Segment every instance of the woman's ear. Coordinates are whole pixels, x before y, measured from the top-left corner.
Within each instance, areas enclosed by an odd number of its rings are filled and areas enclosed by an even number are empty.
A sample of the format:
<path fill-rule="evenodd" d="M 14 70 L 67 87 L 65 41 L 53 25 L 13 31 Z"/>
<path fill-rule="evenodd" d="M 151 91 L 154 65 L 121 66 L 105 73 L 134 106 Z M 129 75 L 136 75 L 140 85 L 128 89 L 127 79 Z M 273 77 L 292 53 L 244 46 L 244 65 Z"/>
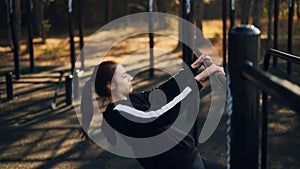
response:
<path fill-rule="evenodd" d="M 112 82 L 110 82 L 106 84 L 107 89 L 110 90 L 110 91 L 115 89 L 115 84 Z"/>

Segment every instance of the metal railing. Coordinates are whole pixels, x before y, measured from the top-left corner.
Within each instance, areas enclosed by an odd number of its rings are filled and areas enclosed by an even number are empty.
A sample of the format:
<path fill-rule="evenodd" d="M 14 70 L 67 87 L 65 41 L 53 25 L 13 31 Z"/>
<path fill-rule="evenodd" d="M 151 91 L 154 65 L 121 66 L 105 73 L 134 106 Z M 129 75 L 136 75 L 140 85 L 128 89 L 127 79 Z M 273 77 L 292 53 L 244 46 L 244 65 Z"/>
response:
<path fill-rule="evenodd" d="M 270 60 L 272 56 L 278 58 L 280 58 L 289 62 L 294 63 L 300 65 L 300 57 L 290 54 L 274 49 L 269 49 L 266 53 L 264 58 L 263 65 L 263 70 L 258 70 L 251 66 L 251 63 L 247 62 L 241 67 L 243 76 L 251 82 L 263 89 L 262 94 L 262 123 L 261 130 L 262 134 L 261 141 L 261 169 L 267 169 L 267 151 L 268 147 L 267 143 L 268 139 L 268 94 L 269 94 L 280 100 L 288 106 L 296 111 L 300 111 L 299 102 L 300 104 L 300 87 L 286 79 L 280 78 L 271 74 L 266 71 L 269 71 Z M 290 75 L 289 69 L 286 74 Z"/>

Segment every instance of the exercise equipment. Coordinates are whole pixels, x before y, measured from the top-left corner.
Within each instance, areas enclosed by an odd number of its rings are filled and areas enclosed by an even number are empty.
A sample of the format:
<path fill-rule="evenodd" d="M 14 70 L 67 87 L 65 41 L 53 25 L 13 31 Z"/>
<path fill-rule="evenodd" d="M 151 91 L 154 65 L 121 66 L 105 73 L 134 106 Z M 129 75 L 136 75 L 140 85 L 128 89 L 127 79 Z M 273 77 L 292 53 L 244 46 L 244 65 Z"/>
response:
<path fill-rule="evenodd" d="M 58 72 L 60 73 L 59 80 L 57 84 L 55 92 L 52 103 L 51 102 L 50 108 L 53 110 L 55 110 L 56 106 L 56 100 L 58 96 L 59 91 L 62 83 L 62 78 L 64 74 L 64 72 L 62 71 Z"/>

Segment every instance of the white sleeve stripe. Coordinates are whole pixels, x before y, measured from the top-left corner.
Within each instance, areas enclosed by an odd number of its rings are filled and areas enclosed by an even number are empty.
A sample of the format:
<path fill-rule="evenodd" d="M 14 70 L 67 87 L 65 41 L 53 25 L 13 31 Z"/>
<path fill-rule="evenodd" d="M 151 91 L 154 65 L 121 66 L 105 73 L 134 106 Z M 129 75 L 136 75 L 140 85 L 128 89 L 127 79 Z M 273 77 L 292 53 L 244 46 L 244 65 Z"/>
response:
<path fill-rule="evenodd" d="M 114 110 L 122 111 L 137 117 L 144 118 L 152 118 L 161 116 L 163 114 L 168 111 L 185 98 L 192 90 L 190 87 L 186 87 L 184 90 L 171 101 L 159 109 L 158 110 L 146 112 L 142 111 L 136 109 L 126 105 L 122 105 L 120 104 L 115 107 Z"/>

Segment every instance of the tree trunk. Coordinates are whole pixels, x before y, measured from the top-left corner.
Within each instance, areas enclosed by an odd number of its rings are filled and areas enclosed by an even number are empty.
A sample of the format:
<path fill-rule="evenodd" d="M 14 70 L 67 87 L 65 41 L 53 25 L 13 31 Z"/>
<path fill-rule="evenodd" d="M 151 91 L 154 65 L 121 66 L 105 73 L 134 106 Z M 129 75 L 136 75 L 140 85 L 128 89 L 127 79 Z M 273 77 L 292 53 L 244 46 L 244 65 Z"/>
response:
<path fill-rule="evenodd" d="M 158 0 L 154 1 L 157 7 L 158 11 L 158 12 L 167 13 L 168 5 L 171 3 L 170 0 L 163 0 L 157 1 Z M 163 19 L 165 18 L 162 18 L 158 20 L 160 21 L 159 26 L 162 30 L 163 29 L 168 27 L 167 22 Z"/>
<path fill-rule="evenodd" d="M 40 30 L 41 21 L 40 17 L 41 19 L 40 12 L 40 0 L 33 0 L 33 32 L 35 36 L 39 36 Z"/>
<path fill-rule="evenodd" d="M 112 4 L 111 0 L 105 0 L 105 5 L 104 3 L 105 8 L 104 11 L 105 13 L 104 12 L 105 18 L 105 23 L 109 23 L 112 19 Z"/>
<path fill-rule="evenodd" d="M 21 0 L 15 0 L 15 13 L 16 29 L 16 35 L 17 43 L 17 47 L 20 51 L 20 47 L 21 33 Z"/>
<path fill-rule="evenodd" d="M 203 0 L 195 0 L 195 17 L 196 25 L 202 32 L 202 22 L 204 10 L 204 7 Z"/>
<path fill-rule="evenodd" d="M 5 3 L 7 7 L 7 21 L 8 35 L 7 33 L 8 37 L 7 35 L 8 41 L 8 43 L 11 49 L 12 52 L 13 48 L 13 44 L 11 34 L 12 34 L 11 30 L 12 32 L 11 27 L 10 12 L 9 0 L 5 0 Z"/>
<path fill-rule="evenodd" d="M 296 8 L 297 12 L 297 18 L 300 19 L 300 0 L 297 0 L 297 10 Z"/>
<path fill-rule="evenodd" d="M 42 36 L 43 22 L 43 14 L 42 3 L 41 1 L 43 0 L 33 0 L 33 31 L 34 35 L 39 37 Z"/>
<path fill-rule="evenodd" d="M 175 2 L 177 6 L 177 12 L 179 17 L 182 17 L 182 8 L 181 4 L 183 0 L 175 0 Z M 182 24 L 179 19 L 178 30 L 178 38 L 181 39 L 182 39 Z M 182 45 L 181 41 L 178 40 L 178 44 L 175 50 L 181 49 Z"/>
<path fill-rule="evenodd" d="M 268 44 L 270 44 L 272 40 L 272 28 L 273 22 L 272 24 L 273 10 L 274 12 L 273 7 L 273 0 L 268 0 L 268 29 L 267 33 L 268 31 L 267 36 Z"/>
<path fill-rule="evenodd" d="M 248 24 L 249 22 L 249 17 L 251 5 L 251 0 L 243 0 L 242 3 L 242 7 L 241 20 L 241 24 Z"/>
<path fill-rule="evenodd" d="M 46 32 L 45 28 L 46 24 L 49 24 L 45 22 L 44 17 L 44 7 L 45 3 L 44 0 L 41 0 L 41 8 L 40 6 L 41 10 L 41 22 L 42 20 L 41 29 L 41 33 L 42 43 L 45 43 L 46 41 Z"/>
<path fill-rule="evenodd" d="M 260 28 L 261 10 L 262 12 L 262 0 L 256 0 L 254 1 L 253 10 L 253 25 L 257 27 L 258 28 Z"/>

